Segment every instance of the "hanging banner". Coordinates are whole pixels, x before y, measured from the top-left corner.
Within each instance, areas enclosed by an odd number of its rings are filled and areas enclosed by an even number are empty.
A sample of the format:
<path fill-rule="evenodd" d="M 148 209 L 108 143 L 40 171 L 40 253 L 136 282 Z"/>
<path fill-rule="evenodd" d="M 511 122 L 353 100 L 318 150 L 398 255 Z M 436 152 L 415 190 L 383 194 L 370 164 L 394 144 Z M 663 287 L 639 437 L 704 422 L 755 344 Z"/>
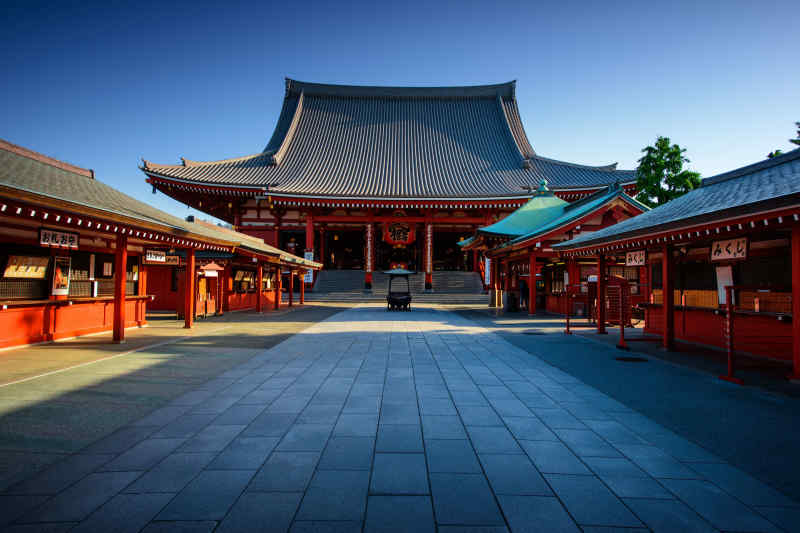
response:
<path fill-rule="evenodd" d="M 69 292 L 71 258 L 69 257 L 58 256 L 54 258 L 53 282 L 51 295 L 59 296 L 67 296 Z"/>
<path fill-rule="evenodd" d="M 372 272 L 373 268 L 373 249 L 374 231 L 374 227 L 372 223 L 368 223 L 366 226 L 366 254 L 365 261 L 366 265 L 365 272 Z"/>
<path fill-rule="evenodd" d="M 484 261 L 485 265 L 484 274 L 484 285 L 491 285 L 491 258 L 485 256 Z"/>
<path fill-rule="evenodd" d="M 745 259 L 747 256 L 748 240 L 747 236 L 739 238 L 712 242 L 711 251 L 711 261 L 719 261 L 737 259 Z"/>
<path fill-rule="evenodd" d="M 433 250 L 433 228 L 431 224 L 426 224 L 426 273 L 432 273 L 432 266 L 433 260 L 432 256 Z"/>
<path fill-rule="evenodd" d="M 636 251 L 626 252 L 626 266 L 644 266 L 646 263 L 646 250 L 640 250 Z"/>
<path fill-rule="evenodd" d="M 391 245 L 407 245 L 412 244 L 415 240 L 415 231 L 413 227 L 406 223 L 400 222 L 393 222 L 384 225 L 383 236 L 383 241 Z"/>
<path fill-rule="evenodd" d="M 306 270 L 303 281 L 306 283 L 313 283 L 313 271 L 310 269 Z M 303 254 L 305 259 L 310 261 L 314 261 L 314 251 L 307 251 Z"/>
<path fill-rule="evenodd" d="M 44 246 L 61 248 L 78 249 L 79 237 L 79 233 L 57 231 L 45 228 L 40 228 L 40 245 Z"/>

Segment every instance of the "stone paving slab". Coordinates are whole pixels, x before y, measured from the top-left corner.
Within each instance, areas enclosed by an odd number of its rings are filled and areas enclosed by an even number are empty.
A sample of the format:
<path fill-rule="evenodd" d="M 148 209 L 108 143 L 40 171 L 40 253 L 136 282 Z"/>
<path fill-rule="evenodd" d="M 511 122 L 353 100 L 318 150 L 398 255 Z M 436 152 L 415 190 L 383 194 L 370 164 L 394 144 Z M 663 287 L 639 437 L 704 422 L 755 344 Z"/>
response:
<path fill-rule="evenodd" d="M 792 531 L 800 515 L 798 503 L 572 376 L 463 317 L 440 309 L 418 307 L 411 313 L 388 313 L 378 306 L 362 306 L 339 313 L 183 391 L 166 404 L 42 472 L 0 492 L 1 513 L 12 528 L 49 530 L 196 531 L 398 531 L 486 533 L 534 531 Z M 226 338 L 207 350 L 225 358 Z"/>

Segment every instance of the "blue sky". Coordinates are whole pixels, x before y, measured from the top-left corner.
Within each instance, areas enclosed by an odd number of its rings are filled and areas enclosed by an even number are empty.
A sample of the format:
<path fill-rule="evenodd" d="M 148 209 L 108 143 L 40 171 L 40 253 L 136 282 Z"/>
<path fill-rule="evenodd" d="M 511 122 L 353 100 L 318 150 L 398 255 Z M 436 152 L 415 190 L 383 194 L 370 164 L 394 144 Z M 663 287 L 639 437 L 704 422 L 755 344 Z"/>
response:
<path fill-rule="evenodd" d="M 271 134 L 281 106 L 285 77 L 318 82 L 379 85 L 469 85 L 517 80 L 517 95 L 525 128 L 537 154 L 584 164 L 619 162 L 620 168 L 635 168 L 640 150 L 663 134 L 687 149 L 692 168 L 707 176 L 760 160 L 772 149 L 789 150 L 800 115 L 800 70 L 796 54 L 800 7 L 797 1 L 753 2 L 524 2 L 252 2 L 164 2 L 40 3 L 33 0 L 0 6 L 4 27 L 0 38 L 3 73 L 0 104 L 0 138 L 96 171 L 98 178 L 134 196 L 182 217 L 195 212 L 161 194 L 152 195 L 137 167 L 141 157 L 161 163 L 178 163 L 181 156 L 197 160 L 213 160 L 261 151 Z"/>

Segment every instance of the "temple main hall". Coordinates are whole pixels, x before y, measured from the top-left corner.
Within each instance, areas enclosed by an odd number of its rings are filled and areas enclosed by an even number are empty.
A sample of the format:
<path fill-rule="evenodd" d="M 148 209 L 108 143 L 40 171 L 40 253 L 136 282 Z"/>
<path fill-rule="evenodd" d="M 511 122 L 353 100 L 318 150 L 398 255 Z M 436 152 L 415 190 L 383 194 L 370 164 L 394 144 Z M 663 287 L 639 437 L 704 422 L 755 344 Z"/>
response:
<path fill-rule="evenodd" d="M 363 270 L 365 287 L 371 287 L 373 271 L 400 267 L 425 273 L 426 288 L 430 288 L 433 270 L 484 271 L 481 250 L 462 250 L 458 243 L 475 234 L 476 229 L 494 224 L 530 200 L 543 180 L 555 196 L 571 203 L 615 184 L 631 195 L 635 190 L 635 171 L 616 169 L 616 165 L 590 166 L 560 161 L 537 155 L 526 135 L 517 105 L 515 82 L 492 85 L 453 87 L 384 87 L 319 84 L 287 79 L 282 109 L 271 138 L 260 153 L 212 161 L 181 160 L 181 164 L 158 164 L 145 160 L 141 168 L 152 187 L 189 206 L 231 223 L 236 230 L 264 239 L 268 243 L 322 263 L 324 269 Z"/>

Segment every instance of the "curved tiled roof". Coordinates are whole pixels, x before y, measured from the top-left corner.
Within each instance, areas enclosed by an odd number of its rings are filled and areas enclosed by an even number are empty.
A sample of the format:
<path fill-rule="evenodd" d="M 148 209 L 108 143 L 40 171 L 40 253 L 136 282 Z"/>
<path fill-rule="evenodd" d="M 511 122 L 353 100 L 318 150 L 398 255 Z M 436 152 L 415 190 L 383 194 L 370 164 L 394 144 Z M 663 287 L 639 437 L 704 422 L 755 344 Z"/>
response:
<path fill-rule="evenodd" d="M 175 235 L 220 245 L 245 248 L 255 252 L 278 257 L 283 261 L 313 268 L 321 268 L 320 264 L 288 253 L 265 243 L 260 239 L 208 223 L 189 221 L 169 214 L 127 195 L 96 179 L 90 171 L 56 160 L 0 139 L 0 194 L 29 193 L 39 198 L 53 200 L 63 203 L 78 213 L 85 213 L 87 209 L 94 209 L 111 216 L 125 217 L 141 224 L 154 224 Z"/>
<path fill-rule="evenodd" d="M 701 187 L 642 214 L 595 232 L 579 236 L 574 239 L 557 244 L 555 248 L 565 250 L 592 246 L 691 226 L 698 223 L 703 223 L 796 205 L 800 202 L 800 148 L 785 154 L 703 180 Z"/>
<path fill-rule="evenodd" d="M 183 165 L 160 165 L 145 161 L 143 169 L 148 175 L 202 184 L 261 188 L 268 186 L 272 194 L 318 197 L 466 199 L 527 196 L 522 189 L 547 179 L 553 189 L 594 189 L 616 182 L 630 183 L 635 180 L 634 171 L 617 171 L 615 165 L 596 167 L 572 164 L 541 157 L 531 147 L 521 122 L 515 96 L 515 83 L 466 87 L 366 87 L 316 84 L 287 80 L 286 94 L 276 128 L 263 153 L 212 162 L 185 161 Z"/>
<path fill-rule="evenodd" d="M 540 187 L 535 196 L 524 205 L 496 223 L 478 229 L 476 233 L 514 238 L 530 233 L 534 229 L 560 216 L 564 211 L 565 207 L 571 204 L 554 195 L 545 187 Z"/>

